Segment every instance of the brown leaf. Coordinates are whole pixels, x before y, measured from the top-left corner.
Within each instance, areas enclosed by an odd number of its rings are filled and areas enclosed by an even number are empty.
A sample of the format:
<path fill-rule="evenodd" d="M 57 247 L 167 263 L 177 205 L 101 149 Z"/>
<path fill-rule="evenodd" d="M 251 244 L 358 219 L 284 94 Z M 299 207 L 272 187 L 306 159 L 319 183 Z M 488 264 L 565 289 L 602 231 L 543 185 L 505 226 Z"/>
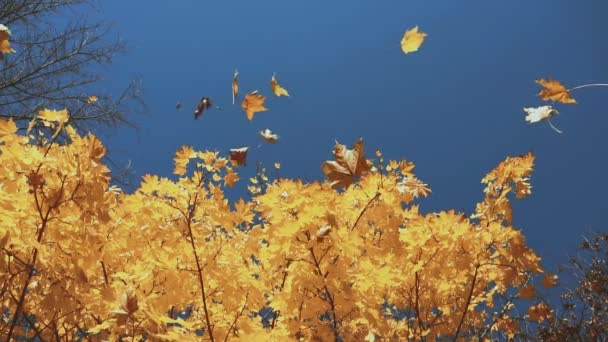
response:
<path fill-rule="evenodd" d="M 336 142 L 334 150 L 334 157 L 335 161 L 327 161 L 323 163 L 321 168 L 326 177 L 330 179 L 332 188 L 346 188 L 352 184 L 354 177 L 359 177 L 368 173 L 370 169 L 367 160 L 365 159 L 363 147 L 363 140 L 360 139 L 354 143 L 352 150 L 347 149 L 345 145 L 340 144 Z"/>
<path fill-rule="evenodd" d="M 547 80 L 541 79 L 535 81 L 544 88 L 537 94 L 541 99 L 546 101 L 550 100 L 559 102 L 567 104 L 576 104 L 576 100 L 572 98 L 569 91 L 563 84 L 556 80 L 550 78 Z"/>
<path fill-rule="evenodd" d="M 202 115 L 204 110 L 210 108 L 212 105 L 211 100 L 207 97 L 202 97 L 200 100 L 198 105 L 195 111 L 194 112 L 194 118 L 196 119 L 201 115 Z"/>
<path fill-rule="evenodd" d="M 240 148 L 234 149 L 230 149 L 230 159 L 233 163 L 234 164 L 238 166 L 246 166 L 246 162 L 248 149 L 250 147 L 242 147 Z"/>
<path fill-rule="evenodd" d="M 232 79 L 232 101 L 234 106 L 235 102 L 235 101 L 238 95 L 239 88 L 238 79 L 237 80 L 238 74 L 238 70 L 235 69 Z"/>

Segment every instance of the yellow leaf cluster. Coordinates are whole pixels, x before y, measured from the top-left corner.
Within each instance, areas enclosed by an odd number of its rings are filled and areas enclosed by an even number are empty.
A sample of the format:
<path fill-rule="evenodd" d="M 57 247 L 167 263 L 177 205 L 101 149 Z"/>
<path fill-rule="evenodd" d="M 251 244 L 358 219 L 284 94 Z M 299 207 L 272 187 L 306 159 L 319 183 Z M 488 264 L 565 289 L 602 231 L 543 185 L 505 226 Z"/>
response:
<path fill-rule="evenodd" d="M 0 120 L 0 280 L 8 291 L 0 292 L 3 313 L 36 318 L 34 333 L 42 340 L 68 339 L 84 330 L 95 340 L 197 341 L 202 340 L 379 340 L 438 339 L 455 336 L 460 325 L 479 330 L 492 319 L 497 330 L 509 334 L 517 329 L 507 310 L 500 318 L 493 317 L 495 297 L 511 291 L 527 292 L 531 275 L 543 273 L 538 256 L 528 248 L 520 231 L 511 226 L 509 193 L 522 197 L 530 193 L 529 179 L 534 158 L 531 154 L 507 159 L 482 180 L 487 185 L 483 202 L 479 204 L 476 218 L 451 210 L 423 213 L 414 201 L 431 193 L 427 185 L 415 176 L 413 162 L 378 161 L 375 171 L 364 157 L 362 141 L 349 149 L 337 143 L 333 159 L 326 167 L 339 175 L 326 182 L 307 182 L 297 179 L 270 180 L 263 172 L 250 181 L 256 191 L 249 200 L 230 201 L 223 191 L 239 179 L 228 158 L 212 151 L 198 151 L 186 146 L 175 153 L 175 179 L 146 174 L 137 190 L 129 194 L 112 185 L 109 170 L 102 161 L 106 149 L 92 133 L 82 136 L 67 124 L 61 127 L 65 139 L 31 143 L 30 137 L 20 135 L 13 121 Z M 10 329 L 10 319 L 0 334 L 3 341 L 26 333 L 20 328 Z M 44 110 L 39 120 L 64 120 L 67 114 Z M 549 314 L 538 305 L 528 312 L 531 319 L 540 320 Z M 336 181 L 351 185 L 335 191 Z M 545 283 L 553 283 L 554 277 L 547 274 Z"/>

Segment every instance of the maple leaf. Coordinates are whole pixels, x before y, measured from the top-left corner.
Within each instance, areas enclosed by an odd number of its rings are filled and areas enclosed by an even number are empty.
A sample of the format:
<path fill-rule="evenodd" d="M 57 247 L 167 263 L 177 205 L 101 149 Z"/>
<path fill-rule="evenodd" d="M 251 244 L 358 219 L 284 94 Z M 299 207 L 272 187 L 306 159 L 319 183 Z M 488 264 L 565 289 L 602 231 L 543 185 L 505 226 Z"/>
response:
<path fill-rule="evenodd" d="M 406 54 L 417 51 L 420 47 L 424 41 L 427 35 L 426 33 L 420 32 L 418 26 L 417 26 L 405 32 L 401 41 L 401 45 L 402 51 Z"/>
<path fill-rule="evenodd" d="M 553 125 L 550 119 L 553 115 L 558 115 L 556 114 L 560 113 L 551 106 L 539 106 L 541 107 L 536 107 L 522 108 L 527 114 L 525 120 L 530 123 L 535 123 L 543 120 L 547 120 L 552 129 L 553 129 L 559 133 L 564 133 Z"/>
<path fill-rule="evenodd" d="M 16 51 L 15 50 L 11 48 L 10 43 L 8 39 L 11 34 L 11 32 L 5 25 L 1 24 L 0 25 L 0 60 L 2 60 L 3 59 L 5 54 L 13 53 Z"/>
<path fill-rule="evenodd" d="M 279 136 L 278 135 L 273 133 L 271 130 L 267 129 L 260 131 L 260 134 L 264 139 L 267 143 L 273 144 L 277 142 L 279 138 Z"/>
<path fill-rule="evenodd" d="M 246 166 L 246 162 L 248 149 L 250 147 L 240 147 L 242 148 L 230 149 L 230 159 L 233 163 L 234 165 L 241 166 Z"/>
<path fill-rule="evenodd" d="M 98 96 L 94 95 L 92 95 L 87 98 L 87 103 L 94 103 L 98 101 Z"/>
<path fill-rule="evenodd" d="M 9 120 L 0 119 L 0 141 L 2 141 L 4 137 L 9 136 L 15 134 L 16 131 L 17 133 L 17 127 L 14 121 L 13 121 L 11 117 Z"/>
<path fill-rule="evenodd" d="M 264 111 L 269 110 L 263 106 L 266 99 L 264 96 L 260 94 L 256 91 L 255 91 L 246 95 L 242 103 L 242 109 L 246 112 L 247 118 L 251 121 L 253 118 L 255 113 Z"/>
<path fill-rule="evenodd" d="M 54 110 L 44 109 L 40 111 L 39 112 L 38 117 L 43 120 L 51 122 L 55 122 L 64 123 L 68 121 L 69 119 L 69 115 L 66 109 L 62 110 Z"/>
<path fill-rule="evenodd" d="M 202 115 L 204 110 L 210 108 L 212 105 L 211 100 L 207 97 L 202 97 L 199 102 L 194 112 L 194 118 L 196 119 L 201 115 Z"/>
<path fill-rule="evenodd" d="M 239 89 L 238 79 L 237 79 L 239 72 L 238 74 L 238 70 L 235 69 L 232 79 L 232 88 L 231 86 L 232 92 L 232 102 L 234 106 L 235 102 L 235 101 L 238 95 Z"/>
<path fill-rule="evenodd" d="M 367 174 L 370 169 L 366 159 L 365 159 L 363 147 L 363 140 L 359 138 L 353 145 L 352 150 L 347 149 L 345 145 L 339 144 L 337 141 L 334 148 L 334 161 L 327 161 L 322 164 L 321 168 L 326 177 L 330 179 L 332 187 L 336 189 L 347 187 L 353 183 L 353 178 Z"/>
<path fill-rule="evenodd" d="M 229 169 L 224 177 L 224 184 L 229 187 L 231 188 L 234 187 L 235 183 L 240 179 L 237 173 Z"/>
<path fill-rule="evenodd" d="M 554 115 L 558 114 L 558 111 L 551 106 L 547 105 L 548 106 L 532 107 L 522 109 L 527 113 L 525 120 L 530 123 L 535 123 L 549 118 Z"/>
<path fill-rule="evenodd" d="M 196 153 L 191 147 L 184 145 L 181 149 L 176 152 L 176 156 L 174 158 L 175 165 L 174 174 L 182 176 L 186 173 L 187 166 L 189 162 L 192 158 L 196 157 Z"/>
<path fill-rule="evenodd" d="M 270 86 L 272 91 L 277 97 L 284 96 L 289 96 L 289 94 L 287 90 L 279 85 L 277 80 L 276 79 L 276 74 L 273 73 L 270 83 Z"/>
<path fill-rule="evenodd" d="M 563 84 L 556 80 L 549 78 L 548 80 L 540 79 L 535 81 L 544 88 L 537 95 L 543 100 L 548 101 L 550 100 L 567 104 L 576 104 L 576 99 L 572 98 L 569 91 Z"/>

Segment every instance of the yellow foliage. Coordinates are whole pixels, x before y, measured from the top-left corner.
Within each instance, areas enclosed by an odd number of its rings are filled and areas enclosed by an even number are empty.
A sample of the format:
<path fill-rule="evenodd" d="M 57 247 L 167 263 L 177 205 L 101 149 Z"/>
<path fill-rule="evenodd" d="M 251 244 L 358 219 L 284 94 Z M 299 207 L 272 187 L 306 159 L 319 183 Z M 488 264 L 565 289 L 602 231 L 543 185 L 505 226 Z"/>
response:
<path fill-rule="evenodd" d="M 522 233 L 511 226 L 510 193 L 522 198 L 531 193 L 529 181 L 534 158 L 531 154 L 507 159 L 484 178 L 485 195 L 472 218 L 452 210 L 424 213 L 412 202 L 431 191 L 413 172 L 414 163 L 391 161 L 373 171 L 364 157 L 362 143 L 356 143 L 351 151 L 338 143 L 330 169 L 340 174 L 328 182 L 306 182 L 296 179 L 268 180 L 265 175 L 255 178 L 256 194 L 249 200 L 230 201 L 224 194 L 224 186 L 233 186 L 238 176 L 228 159 L 215 152 L 202 152 L 183 146 L 175 156 L 176 180 L 147 174 L 136 191 L 128 194 L 110 185 L 110 171 L 101 161 L 106 149 L 93 134 L 80 135 L 68 125 L 62 128 L 65 139 L 33 143 L 18 133 L 14 122 L 0 119 L 0 281 L 9 291 L 0 292 L 2 309 L 37 318 L 41 340 L 56 340 L 56 333 L 68 340 L 81 327 L 100 340 L 128 340 L 146 338 L 155 341 L 241 340 L 253 341 L 272 340 L 379 340 L 436 339 L 457 334 L 460 325 L 470 330 L 481 329 L 491 320 L 498 322 L 494 328 L 511 335 L 516 328 L 507 311 L 499 318 L 493 317 L 495 296 L 511 291 L 526 291 L 531 275 L 542 272 L 539 257 L 526 246 Z M 540 320 L 549 314 L 538 306 L 528 312 L 531 319 Z M 59 120 L 65 116 L 45 111 L 40 120 Z M 336 181 L 352 185 L 337 192 L 333 187 Z M 3 329 L 0 338 L 7 341 L 8 328 Z M 11 328 L 12 337 L 22 332 Z"/>
<path fill-rule="evenodd" d="M 418 26 L 406 31 L 403 36 L 401 41 L 401 45 L 402 51 L 406 54 L 417 51 L 420 47 L 424 41 L 427 35 L 426 33 L 420 32 Z"/>

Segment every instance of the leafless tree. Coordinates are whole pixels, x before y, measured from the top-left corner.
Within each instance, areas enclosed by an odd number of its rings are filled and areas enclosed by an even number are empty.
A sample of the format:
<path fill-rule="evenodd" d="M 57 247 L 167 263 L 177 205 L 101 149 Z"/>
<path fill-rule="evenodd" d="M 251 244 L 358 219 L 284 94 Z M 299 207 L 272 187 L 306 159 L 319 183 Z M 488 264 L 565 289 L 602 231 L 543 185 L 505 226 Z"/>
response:
<path fill-rule="evenodd" d="M 82 15 L 86 10 L 97 9 L 94 0 L 0 0 L 0 22 L 11 29 L 11 45 L 17 52 L 7 55 L 0 63 L 0 117 L 11 117 L 26 124 L 42 108 L 60 109 L 67 108 L 71 115 L 71 124 L 79 128 L 89 128 L 91 124 L 112 126 L 123 123 L 130 124 L 130 115 L 144 109 L 141 99 L 141 85 L 136 79 L 126 86 L 124 92 L 116 96 L 111 96 L 101 90 L 99 86 L 95 87 L 101 80 L 103 68 L 111 63 L 115 55 L 125 50 L 124 42 L 119 39 L 111 37 L 111 26 L 104 22 L 92 22 Z M 93 102 L 88 99 L 92 95 L 97 96 L 97 101 Z"/>

